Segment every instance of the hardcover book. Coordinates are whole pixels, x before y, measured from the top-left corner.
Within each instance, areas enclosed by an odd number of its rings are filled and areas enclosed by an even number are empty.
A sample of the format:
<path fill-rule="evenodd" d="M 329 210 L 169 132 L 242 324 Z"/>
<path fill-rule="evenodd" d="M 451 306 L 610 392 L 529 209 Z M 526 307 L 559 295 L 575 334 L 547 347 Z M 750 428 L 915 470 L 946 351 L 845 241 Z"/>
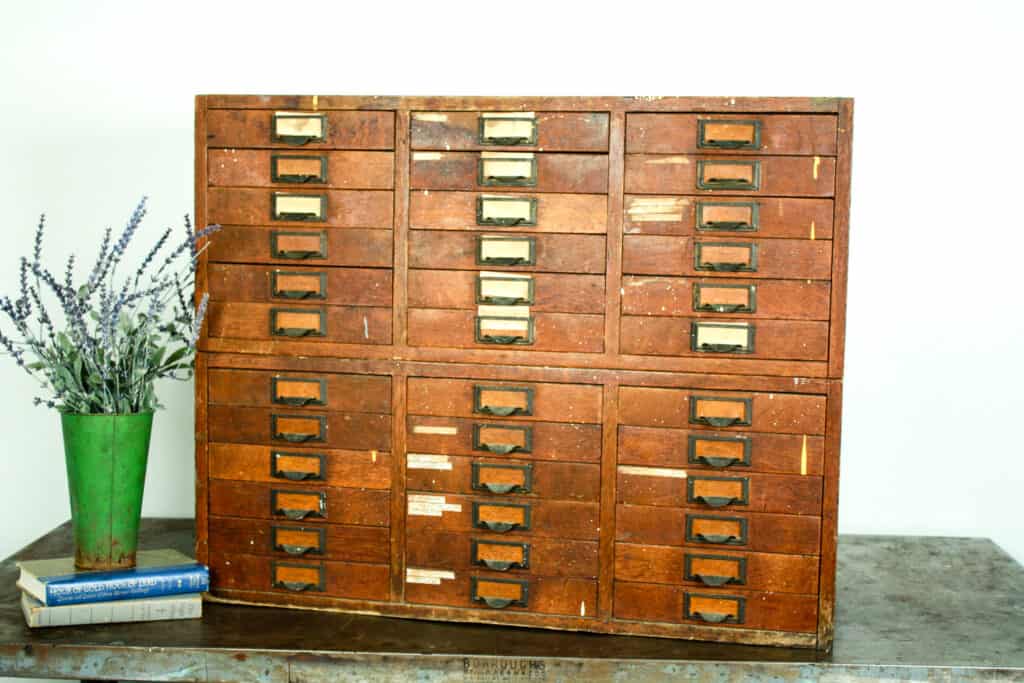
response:
<path fill-rule="evenodd" d="M 202 614 L 202 599 L 199 593 L 132 600 L 122 600 L 58 606 L 46 606 L 26 593 L 22 593 L 22 609 L 29 628 L 112 623 L 152 621 L 201 618 Z"/>

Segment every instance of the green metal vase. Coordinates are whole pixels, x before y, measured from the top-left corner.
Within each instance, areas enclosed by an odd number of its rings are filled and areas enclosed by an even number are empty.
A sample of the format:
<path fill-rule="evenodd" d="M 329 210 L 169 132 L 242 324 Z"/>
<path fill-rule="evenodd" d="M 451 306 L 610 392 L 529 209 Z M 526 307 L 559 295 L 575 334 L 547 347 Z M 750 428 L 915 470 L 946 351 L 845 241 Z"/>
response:
<path fill-rule="evenodd" d="M 129 568 L 135 566 L 139 524 L 153 417 L 153 412 L 119 415 L 61 414 L 75 551 L 75 564 L 78 569 L 95 570 Z"/>

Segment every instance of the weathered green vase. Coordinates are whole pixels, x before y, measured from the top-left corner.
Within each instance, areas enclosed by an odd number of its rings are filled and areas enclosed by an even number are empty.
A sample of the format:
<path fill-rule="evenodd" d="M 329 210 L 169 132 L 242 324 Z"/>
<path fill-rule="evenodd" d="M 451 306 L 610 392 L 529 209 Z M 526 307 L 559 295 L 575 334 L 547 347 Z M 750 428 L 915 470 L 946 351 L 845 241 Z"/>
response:
<path fill-rule="evenodd" d="M 138 534 L 153 415 L 149 413 L 109 415 L 61 414 L 75 548 L 76 568 L 93 570 L 135 567 Z"/>

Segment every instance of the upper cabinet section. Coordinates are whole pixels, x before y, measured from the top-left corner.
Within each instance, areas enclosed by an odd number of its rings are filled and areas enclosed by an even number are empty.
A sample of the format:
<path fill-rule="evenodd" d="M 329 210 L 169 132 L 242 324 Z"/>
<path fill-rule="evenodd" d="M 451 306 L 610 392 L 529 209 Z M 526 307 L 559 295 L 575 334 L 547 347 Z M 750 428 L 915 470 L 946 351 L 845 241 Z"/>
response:
<path fill-rule="evenodd" d="M 602 152 L 608 150 L 609 128 L 609 115 L 605 113 L 579 112 L 541 112 L 419 111 L 411 114 L 411 145 L 413 149 L 450 150 L 520 150 L 582 152 Z"/>

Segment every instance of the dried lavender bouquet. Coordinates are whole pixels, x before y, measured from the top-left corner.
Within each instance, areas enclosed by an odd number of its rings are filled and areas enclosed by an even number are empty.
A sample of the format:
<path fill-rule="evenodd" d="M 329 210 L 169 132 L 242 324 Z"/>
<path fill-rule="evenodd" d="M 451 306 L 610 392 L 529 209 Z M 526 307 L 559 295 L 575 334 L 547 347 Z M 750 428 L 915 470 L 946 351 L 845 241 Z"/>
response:
<path fill-rule="evenodd" d="M 106 229 L 94 264 L 84 282 L 75 282 L 75 254 L 69 255 L 61 278 L 41 263 L 46 216 L 40 217 L 31 258 L 22 257 L 19 264 L 20 290 L 17 297 L 0 296 L 0 310 L 6 316 L 0 329 L 0 347 L 41 384 L 43 396 L 35 397 L 33 402 L 74 414 L 137 414 L 161 407 L 154 390 L 155 379 L 167 378 L 186 380 L 192 377 L 195 346 L 207 306 L 207 294 L 194 307 L 194 276 L 201 240 L 220 227 L 212 225 L 196 232 L 185 216 L 185 239 L 175 246 L 169 246 L 173 231 L 167 227 L 135 270 L 119 278 L 123 258 L 146 213 L 145 196 L 134 210 L 117 240 L 112 243 L 112 229 Z"/>

